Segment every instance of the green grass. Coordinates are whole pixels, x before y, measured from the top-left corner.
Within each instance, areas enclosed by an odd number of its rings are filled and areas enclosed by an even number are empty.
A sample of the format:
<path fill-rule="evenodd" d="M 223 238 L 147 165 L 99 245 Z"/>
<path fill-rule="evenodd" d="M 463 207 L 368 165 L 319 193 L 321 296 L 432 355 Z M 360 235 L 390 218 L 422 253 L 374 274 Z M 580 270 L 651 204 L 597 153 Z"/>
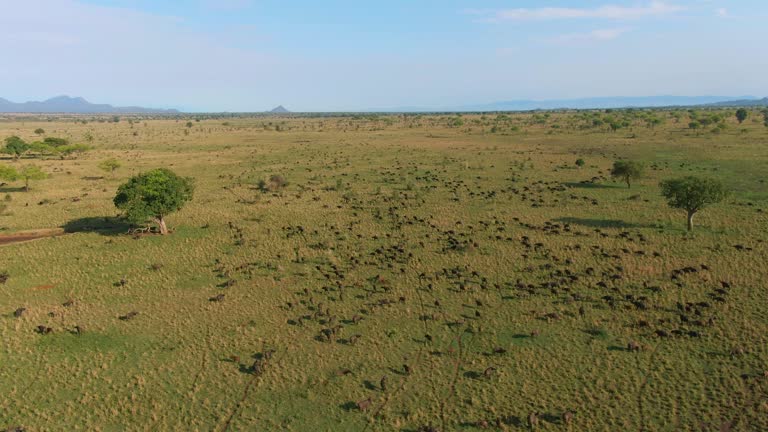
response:
<path fill-rule="evenodd" d="M 95 150 L 77 159 L 21 161 L 39 164 L 52 178 L 33 183 L 31 192 L 17 191 L 17 182 L 0 187 L 11 198 L 0 222 L 3 233 L 64 226 L 70 234 L 0 247 L 0 269 L 11 276 L 0 288 L 0 427 L 21 424 L 32 430 L 323 430 L 412 431 L 431 423 L 443 430 L 479 430 L 479 421 L 501 419 L 505 430 L 526 430 L 528 413 L 539 410 L 542 430 L 717 430 L 728 421 L 738 430 L 768 430 L 765 371 L 768 358 L 766 275 L 768 206 L 768 129 L 759 124 L 731 125 L 721 134 L 691 133 L 659 111 L 666 123 L 648 130 L 640 119 L 618 133 L 581 128 L 580 113 L 555 113 L 542 125 L 529 114 L 513 114 L 508 122 L 493 116 L 465 115 L 463 127 L 450 127 L 452 116 L 326 117 L 204 119 L 184 134 L 186 119 L 146 119 L 135 122 L 77 124 L 70 119 L 16 118 L 0 121 L 0 137 L 16 134 L 31 139 L 36 127 L 77 142 L 90 132 Z M 131 175 L 158 166 L 197 179 L 196 199 L 168 219 L 173 235 L 132 238 L 111 203 L 117 186 Z M 695 233 L 686 233 L 684 213 L 667 207 L 657 188 L 661 179 L 690 174 L 718 177 L 732 190 L 729 199 L 698 214 Z M 646 161 L 647 175 L 630 189 L 605 177 L 617 157 Z M 275 193 L 256 191 L 256 182 L 273 174 L 285 175 L 289 187 Z M 276 350 L 260 376 L 249 371 L 256 354 Z M 97 168 L 108 157 L 124 163 L 113 178 Z M 332 342 L 323 338 L 322 330 L 338 324 L 344 327 Z M 570 428 L 558 420 L 566 409 L 577 413 Z M 699 269 L 671 281 L 671 271 L 685 267 Z M 372 408 L 361 413 L 353 403 L 371 397 Z M 681 314 L 676 303 L 708 303 Z M 54 328 L 49 336 L 34 333 L 38 324 Z M 644 346 L 640 352 L 626 351 L 631 340 Z M 728 294 L 717 294 L 723 280 L 732 284 Z M 133 310 L 140 313 L 130 321 L 117 319 Z M 12 317 L 18 307 L 28 308 L 21 318 Z M 380 390 L 381 377 L 388 376 L 387 391 Z M 220 292 L 226 295 L 222 302 L 208 301 Z"/>

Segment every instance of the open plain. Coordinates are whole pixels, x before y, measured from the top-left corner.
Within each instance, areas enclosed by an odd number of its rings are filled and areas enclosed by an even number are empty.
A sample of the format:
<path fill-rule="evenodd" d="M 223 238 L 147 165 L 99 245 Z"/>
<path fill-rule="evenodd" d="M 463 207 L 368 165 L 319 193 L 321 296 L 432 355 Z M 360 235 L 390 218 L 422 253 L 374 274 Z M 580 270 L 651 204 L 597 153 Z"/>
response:
<path fill-rule="evenodd" d="M 0 138 L 16 135 L 33 142 L 36 130 L 93 148 L 80 155 L 0 160 L 6 166 L 38 165 L 49 178 L 32 182 L 27 192 L 20 181 L 0 185 L 0 340 L 0 427 L 22 425 L 31 431 L 249 430 L 378 431 L 530 430 L 562 431 L 768 431 L 768 130 L 756 110 L 740 125 L 731 111 L 679 109 L 446 115 L 122 116 L 8 116 L 0 120 Z M 164 236 L 140 230 L 121 219 L 112 201 L 118 186 L 131 176 L 161 166 L 195 180 L 194 199 L 167 219 L 172 233 Z M 728 198 L 697 213 L 694 231 L 686 232 L 685 211 L 669 208 L 658 190 L 660 181 L 687 174 L 718 179 L 728 188 Z M 629 188 L 609 175 L 614 161 L 642 161 L 646 173 Z M 117 159 L 122 166 L 109 173 L 98 168 L 105 159 Z"/>

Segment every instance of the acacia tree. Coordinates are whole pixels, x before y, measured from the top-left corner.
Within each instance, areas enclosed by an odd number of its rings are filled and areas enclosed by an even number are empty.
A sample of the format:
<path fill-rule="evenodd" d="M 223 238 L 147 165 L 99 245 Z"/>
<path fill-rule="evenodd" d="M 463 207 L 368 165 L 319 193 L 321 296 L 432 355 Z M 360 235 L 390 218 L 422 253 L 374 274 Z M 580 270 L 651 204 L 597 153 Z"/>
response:
<path fill-rule="evenodd" d="M 0 165 L 0 180 L 13 181 L 18 178 L 18 173 L 15 168 L 8 166 Z"/>
<path fill-rule="evenodd" d="M 735 116 L 740 124 L 744 122 L 744 120 L 746 120 L 748 116 L 748 111 L 744 108 L 739 108 L 736 112 Z"/>
<path fill-rule="evenodd" d="M 194 190 L 193 179 L 181 177 L 170 170 L 165 168 L 159 168 L 134 176 L 127 182 L 120 186 L 114 199 L 114 203 L 117 208 L 124 211 L 127 218 L 136 223 L 142 223 L 153 222 L 157 224 L 162 235 L 168 234 L 168 229 L 165 220 L 165 216 L 182 208 L 187 201 L 191 200 Z"/>
<path fill-rule="evenodd" d="M 24 140 L 17 136 L 10 136 L 5 139 L 5 148 L 4 152 L 13 156 L 17 159 L 30 149 L 29 144 L 24 141 Z"/>
<path fill-rule="evenodd" d="M 693 216 L 708 205 L 717 203 L 723 200 L 727 194 L 722 184 L 718 181 L 713 179 L 688 176 L 680 178 L 663 181 L 660 185 L 662 194 L 668 201 L 670 207 L 686 210 L 687 214 L 687 228 L 689 232 L 693 229 Z"/>
<path fill-rule="evenodd" d="M 101 162 L 98 166 L 101 169 L 113 175 L 116 170 L 121 167 L 121 163 L 117 160 L 113 158 L 111 158 Z"/>
<path fill-rule="evenodd" d="M 33 165 L 27 165 L 22 168 L 18 173 L 18 177 L 25 181 L 24 191 L 29 191 L 29 187 L 30 181 L 35 180 L 40 180 L 48 178 L 48 175 L 37 166 Z"/>
<path fill-rule="evenodd" d="M 627 184 L 628 188 L 631 188 L 631 182 L 642 177 L 644 169 L 644 164 L 637 161 L 615 161 L 610 173 L 612 177 L 620 179 Z"/>

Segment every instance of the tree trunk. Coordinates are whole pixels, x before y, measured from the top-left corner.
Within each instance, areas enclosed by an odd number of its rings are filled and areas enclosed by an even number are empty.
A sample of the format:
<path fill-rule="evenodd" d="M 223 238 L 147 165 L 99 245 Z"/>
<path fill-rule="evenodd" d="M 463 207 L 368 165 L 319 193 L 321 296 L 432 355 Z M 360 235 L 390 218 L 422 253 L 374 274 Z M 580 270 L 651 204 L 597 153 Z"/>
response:
<path fill-rule="evenodd" d="M 687 222 L 687 227 L 688 231 L 692 231 L 693 227 L 693 219 L 695 212 L 688 211 Z"/>
<path fill-rule="evenodd" d="M 25 178 L 25 185 L 24 190 L 28 192 L 29 190 L 29 178 Z"/>
<path fill-rule="evenodd" d="M 163 235 L 167 235 L 168 233 L 168 229 L 164 220 L 163 216 L 159 216 L 156 220 L 160 230 L 160 234 Z"/>

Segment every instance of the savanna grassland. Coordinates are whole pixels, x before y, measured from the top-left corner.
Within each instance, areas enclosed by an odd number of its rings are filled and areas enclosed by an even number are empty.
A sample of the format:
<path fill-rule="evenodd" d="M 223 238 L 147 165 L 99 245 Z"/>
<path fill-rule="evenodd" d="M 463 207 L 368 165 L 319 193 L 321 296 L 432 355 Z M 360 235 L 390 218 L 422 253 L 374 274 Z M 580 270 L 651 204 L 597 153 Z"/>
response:
<path fill-rule="evenodd" d="M 0 138 L 17 135 L 32 142 L 36 130 L 94 147 L 77 157 L 0 159 L 5 167 L 34 163 L 50 176 L 23 189 L 23 181 L 0 185 L 2 234 L 63 227 L 65 234 L 0 247 L 0 339 L 0 427 L 21 425 L 30 431 L 82 430 L 87 431 L 383 431 L 528 430 L 532 419 L 548 431 L 768 431 L 768 129 L 756 110 L 740 125 L 730 111 L 637 111 L 452 115 L 331 116 L 143 118 L 7 117 L 0 121 Z M 168 219 L 171 235 L 131 234 L 112 203 L 117 187 L 133 174 L 162 166 L 196 180 L 195 199 Z M 659 181 L 684 174 L 720 179 L 730 192 L 727 199 L 698 213 L 693 233 L 686 232 L 684 211 L 669 208 L 659 192 Z M 613 162 L 621 158 L 645 162 L 645 176 L 628 188 L 608 175 Z M 123 164 L 113 174 L 99 170 L 98 164 L 112 157 Z M 276 174 L 288 182 L 268 182 Z"/>

